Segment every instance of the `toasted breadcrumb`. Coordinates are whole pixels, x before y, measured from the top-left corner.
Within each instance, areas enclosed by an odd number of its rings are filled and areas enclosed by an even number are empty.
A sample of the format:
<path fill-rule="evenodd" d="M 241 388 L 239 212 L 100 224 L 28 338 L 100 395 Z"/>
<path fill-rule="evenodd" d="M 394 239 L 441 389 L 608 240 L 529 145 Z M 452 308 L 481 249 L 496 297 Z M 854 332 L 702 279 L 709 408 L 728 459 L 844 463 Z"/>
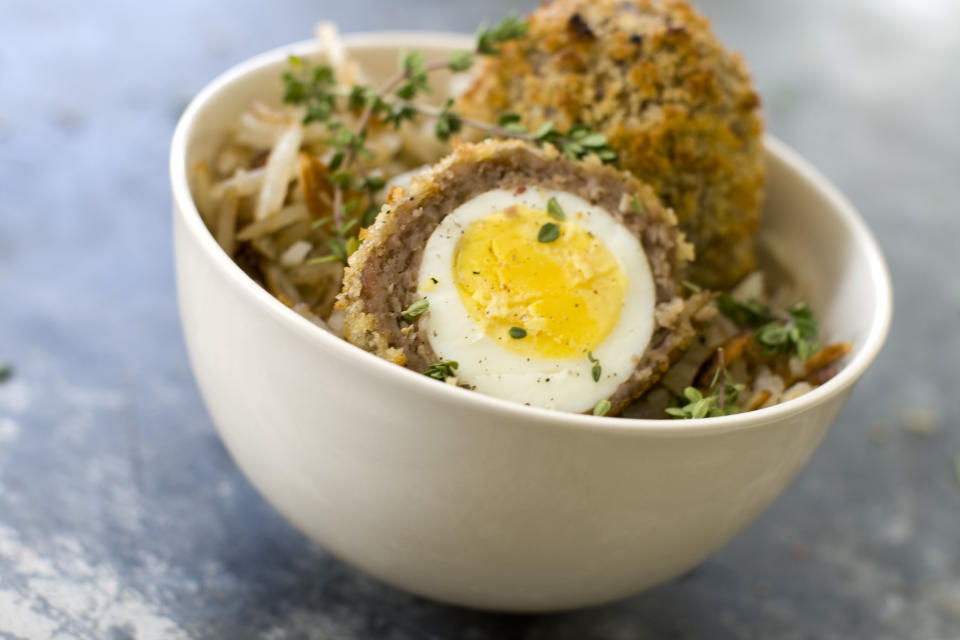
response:
<path fill-rule="evenodd" d="M 501 54 L 487 59 L 472 87 L 459 100 L 458 109 L 466 116 L 493 122 L 503 112 L 516 112 L 530 131 L 551 120 L 560 131 L 582 122 L 605 136 L 619 155 L 619 165 L 652 186 L 665 205 L 676 211 L 681 227 L 698 252 L 691 279 L 712 288 L 732 285 L 756 266 L 752 236 L 758 225 L 765 176 L 760 103 L 742 58 L 724 48 L 715 37 L 706 18 L 684 0 L 554 0 L 530 14 L 528 37 L 503 44 Z"/>

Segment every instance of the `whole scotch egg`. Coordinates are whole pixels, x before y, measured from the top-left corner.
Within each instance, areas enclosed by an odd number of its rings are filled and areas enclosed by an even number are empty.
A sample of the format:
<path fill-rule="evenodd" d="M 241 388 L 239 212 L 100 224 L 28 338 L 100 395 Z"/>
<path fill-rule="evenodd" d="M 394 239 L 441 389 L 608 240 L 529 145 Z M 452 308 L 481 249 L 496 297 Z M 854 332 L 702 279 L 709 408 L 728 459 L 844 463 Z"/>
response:
<path fill-rule="evenodd" d="M 554 149 L 539 149 L 518 141 L 488 141 L 458 146 L 452 154 L 412 182 L 409 190 L 394 189 L 375 223 L 349 261 L 338 306 L 344 309 L 344 337 L 354 344 L 404 366 L 497 397 L 534 406 L 565 411 L 615 414 L 650 387 L 690 343 L 706 310 L 707 293 L 683 298 L 680 272 L 693 253 L 676 228 L 676 220 L 647 186 L 626 174 L 607 167 L 562 158 Z"/>

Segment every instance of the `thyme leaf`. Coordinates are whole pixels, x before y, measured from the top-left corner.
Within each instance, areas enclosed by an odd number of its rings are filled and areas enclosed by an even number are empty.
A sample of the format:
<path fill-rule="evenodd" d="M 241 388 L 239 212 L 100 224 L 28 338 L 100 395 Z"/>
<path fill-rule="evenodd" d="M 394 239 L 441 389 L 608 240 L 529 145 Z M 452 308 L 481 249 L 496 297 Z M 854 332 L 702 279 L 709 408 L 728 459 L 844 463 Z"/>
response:
<path fill-rule="evenodd" d="M 448 140 L 451 135 L 460 131 L 462 127 L 462 122 L 460 118 L 451 108 L 453 104 L 453 98 L 448 98 L 445 102 L 440 113 L 437 117 L 434 130 L 437 138 L 441 140 Z"/>
<path fill-rule="evenodd" d="M 308 67 L 304 59 L 291 55 L 288 59 L 290 70 L 281 75 L 284 89 L 282 98 L 285 103 L 305 106 L 304 124 L 315 121 L 327 121 L 336 108 L 336 95 L 334 91 L 336 83 L 336 77 L 332 67 L 325 64 Z"/>
<path fill-rule="evenodd" d="M 514 16 L 508 16 L 497 25 L 491 28 L 481 25 L 477 35 L 476 53 L 483 55 L 497 55 L 500 51 L 498 45 L 508 41 L 522 38 L 527 35 L 529 28 L 528 23 Z"/>
<path fill-rule="evenodd" d="M 594 406 L 592 412 L 594 416 L 603 416 L 607 414 L 610 410 L 612 406 L 608 399 L 605 398 L 598 401 Z"/>
<path fill-rule="evenodd" d="M 455 361 L 441 361 L 431 364 L 423 374 L 427 376 L 437 380 L 444 381 L 448 378 L 456 376 L 456 370 L 459 364 Z"/>
<path fill-rule="evenodd" d="M 716 417 L 735 414 L 740 411 L 736 403 L 744 386 L 734 382 L 726 368 L 721 366 L 717 371 L 712 380 L 706 395 L 695 387 L 686 387 L 683 392 L 683 396 L 679 398 L 676 406 L 666 408 L 665 412 L 672 417 L 680 419 L 698 419 L 708 417 Z M 724 380 L 720 385 L 721 372 Z"/>
<path fill-rule="evenodd" d="M 425 298 L 422 298 L 410 304 L 401 314 L 404 319 L 408 320 L 412 320 L 426 312 L 429 307 L 429 300 Z"/>
<path fill-rule="evenodd" d="M 550 222 L 543 225 L 538 232 L 537 238 L 540 243 L 549 243 L 558 239 L 560 234 L 560 227 L 555 223 Z"/>
<path fill-rule="evenodd" d="M 588 351 L 588 359 L 593 365 L 591 369 L 591 374 L 594 382 L 599 382 L 602 372 L 602 368 L 598 360 L 593 356 L 592 351 Z"/>
<path fill-rule="evenodd" d="M 468 70 L 473 65 L 473 55 L 471 51 L 467 50 L 457 50 L 452 52 L 448 58 L 448 66 L 451 71 L 456 72 L 460 72 Z"/>
<path fill-rule="evenodd" d="M 772 312 L 768 306 L 755 299 L 744 301 L 737 300 L 728 295 L 722 295 L 717 298 L 717 306 L 720 312 L 739 326 L 756 328 L 773 320 Z"/>
<path fill-rule="evenodd" d="M 703 288 L 689 280 L 683 280 L 681 283 L 683 287 L 693 294 L 702 292 Z"/>
<path fill-rule="evenodd" d="M 566 218 L 564 211 L 555 197 L 550 197 L 547 202 L 547 211 L 549 216 L 558 221 L 564 221 Z"/>

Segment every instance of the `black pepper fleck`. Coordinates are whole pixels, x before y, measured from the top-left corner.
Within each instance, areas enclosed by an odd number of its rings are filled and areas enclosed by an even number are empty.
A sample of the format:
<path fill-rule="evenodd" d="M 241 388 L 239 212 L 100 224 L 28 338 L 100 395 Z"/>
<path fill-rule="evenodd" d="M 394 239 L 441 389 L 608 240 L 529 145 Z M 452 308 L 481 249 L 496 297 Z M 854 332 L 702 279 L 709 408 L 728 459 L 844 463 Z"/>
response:
<path fill-rule="evenodd" d="M 568 29 L 576 35 L 582 38 L 591 40 L 595 39 L 595 35 L 589 25 L 587 24 L 579 13 L 575 13 L 568 19 Z"/>

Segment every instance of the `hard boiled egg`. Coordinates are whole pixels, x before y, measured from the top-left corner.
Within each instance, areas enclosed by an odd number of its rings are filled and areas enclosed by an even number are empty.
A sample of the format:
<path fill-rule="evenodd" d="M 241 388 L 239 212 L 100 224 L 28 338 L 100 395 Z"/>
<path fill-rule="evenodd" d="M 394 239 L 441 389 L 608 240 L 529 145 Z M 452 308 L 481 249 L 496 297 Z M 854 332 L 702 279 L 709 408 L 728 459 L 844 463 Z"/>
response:
<path fill-rule="evenodd" d="M 494 189 L 471 198 L 444 217 L 427 241 L 419 271 L 418 294 L 429 302 L 429 312 L 420 319 L 421 329 L 439 358 L 458 362 L 457 381 L 485 394 L 540 407 L 573 412 L 591 411 L 629 378 L 648 345 L 654 328 L 655 288 L 646 256 L 638 238 L 609 213 L 572 193 L 533 186 L 512 190 Z"/>

